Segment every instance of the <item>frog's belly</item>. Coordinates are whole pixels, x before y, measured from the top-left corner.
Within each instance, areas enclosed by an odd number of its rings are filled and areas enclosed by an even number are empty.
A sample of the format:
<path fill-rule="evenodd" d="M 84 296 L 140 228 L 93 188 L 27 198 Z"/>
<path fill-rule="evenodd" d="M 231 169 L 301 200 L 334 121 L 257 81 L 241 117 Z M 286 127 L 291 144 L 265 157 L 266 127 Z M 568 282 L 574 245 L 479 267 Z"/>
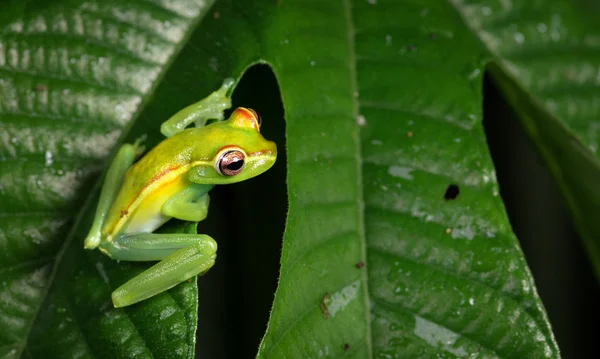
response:
<path fill-rule="evenodd" d="M 164 203 L 187 186 L 185 182 L 180 178 L 163 185 L 156 189 L 143 200 L 138 207 L 132 214 L 123 229 L 123 233 L 127 234 L 145 232 L 147 233 L 152 232 L 172 218 L 162 214 L 161 209 Z"/>

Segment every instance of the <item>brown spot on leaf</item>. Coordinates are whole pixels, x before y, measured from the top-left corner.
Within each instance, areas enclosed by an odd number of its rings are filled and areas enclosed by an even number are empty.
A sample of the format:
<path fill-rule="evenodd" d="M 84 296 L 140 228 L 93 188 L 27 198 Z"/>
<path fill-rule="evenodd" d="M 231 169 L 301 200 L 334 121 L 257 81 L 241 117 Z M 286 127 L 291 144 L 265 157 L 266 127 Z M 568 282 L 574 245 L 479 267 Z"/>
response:
<path fill-rule="evenodd" d="M 329 303 L 329 294 L 326 292 L 323 296 L 323 297 L 320 303 L 320 308 L 323 314 L 324 319 L 327 320 L 329 317 L 328 305 Z"/>

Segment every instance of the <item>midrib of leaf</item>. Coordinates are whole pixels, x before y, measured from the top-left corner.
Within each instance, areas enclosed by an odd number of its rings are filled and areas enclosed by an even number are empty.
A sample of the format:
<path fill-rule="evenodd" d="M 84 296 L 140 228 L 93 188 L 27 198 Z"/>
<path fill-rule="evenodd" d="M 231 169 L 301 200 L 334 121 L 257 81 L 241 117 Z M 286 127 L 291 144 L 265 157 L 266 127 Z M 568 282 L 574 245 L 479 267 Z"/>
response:
<path fill-rule="evenodd" d="M 141 97 L 141 101 L 122 130 L 121 136 L 117 143 L 122 143 L 127 136 L 137 117 L 151 98 L 148 94 L 152 94 L 165 75 L 166 71 L 170 66 L 212 4 L 210 0 L 199 5 L 198 16 L 194 17 L 185 17 L 158 3 L 155 6 L 183 21 L 187 21 L 187 29 L 183 37 L 177 42 L 162 38 L 162 40 L 169 43 L 172 47 L 171 54 L 164 63 L 154 62 L 128 52 L 112 44 L 102 44 L 92 40 L 90 43 L 99 47 L 111 54 L 118 54 L 147 65 L 162 66 L 159 72 L 146 92 L 137 91 L 131 92 L 123 92 L 121 88 L 115 88 L 82 78 L 76 78 L 54 74 L 46 74 L 35 72 L 11 69 L 11 73 L 22 74 L 39 79 L 61 80 L 73 84 L 80 84 L 103 91 L 112 91 L 120 95 L 133 95 Z M 80 231 L 83 218 L 93 210 L 94 196 L 86 197 L 81 209 L 75 218 L 74 223 L 65 239 L 56 256 L 46 259 L 50 262 L 54 258 L 54 263 L 49 277 L 26 328 L 25 336 L 18 342 L 16 356 L 23 357 L 31 332 L 41 308 L 45 303 L 49 292 L 52 287 L 66 251 L 76 236 L 76 232 Z M 85 40 L 87 35 L 81 36 L 73 36 L 69 34 L 41 33 L 25 34 L 18 33 L 12 35 L 25 41 L 31 38 L 36 38 L 49 36 L 80 41 Z M 78 12 L 82 14 L 86 12 L 99 17 L 100 15 L 89 9 L 79 9 L 67 14 L 72 15 Z M 121 25 L 141 30 L 135 24 L 122 21 Z M 63 157 L 59 160 L 54 160 L 56 164 L 72 161 L 69 157 Z M 99 180 L 91 194 L 98 190 L 101 185 Z M 110 156 L 111 159 L 119 146 L 114 146 Z M 22 215 L 31 216 L 31 212 L 21 212 Z M 25 262 L 29 264 L 41 262 L 41 260 Z M 30 154 L 26 154 L 26 158 L 36 158 Z M 61 214 L 69 215 L 74 212 L 68 211 Z M 3 212 L 3 215 L 14 215 L 16 214 Z M 84 338 L 83 331 L 78 334 Z M 56 215 L 58 212 L 47 212 Z M 105 19 L 107 22 L 115 19 Z M 10 115 L 19 115 L 17 112 Z M 24 266 L 21 262 L 18 267 Z M 74 316 L 76 323 L 78 317 Z M 29 113 L 23 113 L 26 117 Z M 16 267 L 11 265 L 12 270 Z M 130 315 L 124 312 L 126 316 Z"/>
<path fill-rule="evenodd" d="M 360 133 L 360 129 L 357 123 L 355 127 L 356 141 L 356 153 L 355 151 L 356 161 L 357 185 L 360 191 L 360 195 L 357 199 L 358 205 L 359 230 L 361 243 L 361 259 L 366 268 L 368 268 L 367 257 L 367 249 L 365 229 L 365 221 L 364 214 L 365 210 L 363 180 L 362 173 L 363 172 Z M 353 21 L 352 6 L 349 0 L 343 0 L 344 10 L 344 15 L 347 21 L 349 50 L 348 55 L 350 66 L 350 72 L 352 91 L 353 94 L 360 94 L 357 81 L 357 77 L 355 47 L 355 29 Z M 371 327 L 370 298 L 370 289 L 368 283 L 368 274 L 367 270 L 361 270 L 361 280 L 363 284 L 363 294 L 365 310 L 366 334 L 365 332 L 368 354 L 368 358 L 373 358 L 373 351 Z M 359 117 L 359 96 L 353 96 L 353 106 L 352 111 L 354 119 Z"/>

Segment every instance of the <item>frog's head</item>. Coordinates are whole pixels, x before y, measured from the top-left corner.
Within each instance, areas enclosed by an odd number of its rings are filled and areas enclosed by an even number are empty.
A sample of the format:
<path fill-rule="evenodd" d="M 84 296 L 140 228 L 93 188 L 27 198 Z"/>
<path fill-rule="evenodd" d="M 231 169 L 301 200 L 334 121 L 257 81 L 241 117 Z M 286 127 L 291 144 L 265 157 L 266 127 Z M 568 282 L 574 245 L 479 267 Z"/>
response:
<path fill-rule="evenodd" d="M 211 168 L 198 169 L 202 172 L 202 176 L 207 183 L 218 184 L 226 184 L 240 182 L 259 175 L 271 168 L 275 162 L 277 155 L 277 148 L 274 142 L 266 140 L 260 132 L 260 118 L 254 110 L 240 107 L 233 112 L 228 120 L 214 123 L 207 126 L 206 130 L 210 132 L 209 136 L 211 144 L 216 145 L 211 149 L 212 155 L 210 160 Z"/>

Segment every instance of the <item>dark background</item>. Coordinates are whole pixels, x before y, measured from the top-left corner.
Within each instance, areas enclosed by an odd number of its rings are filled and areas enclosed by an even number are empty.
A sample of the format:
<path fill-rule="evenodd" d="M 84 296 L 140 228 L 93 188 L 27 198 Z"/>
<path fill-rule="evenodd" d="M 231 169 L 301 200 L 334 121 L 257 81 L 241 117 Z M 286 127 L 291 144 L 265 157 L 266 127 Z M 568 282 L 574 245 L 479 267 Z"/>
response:
<path fill-rule="evenodd" d="M 278 159 L 274 168 L 257 178 L 232 186 L 218 186 L 211 193 L 211 207 L 208 220 L 199 225 L 199 231 L 210 234 L 220 222 L 211 218 L 227 218 L 226 235 L 218 238 L 219 248 L 219 259 L 209 275 L 199 279 L 199 321 L 197 339 L 197 356 L 204 358 L 250 358 L 255 356 L 261 338 L 265 331 L 277 283 L 281 245 L 287 211 L 286 184 L 280 179 L 286 177 L 284 113 L 275 77 L 267 65 L 257 65 L 247 71 L 233 95 L 234 106 L 244 106 L 254 108 L 263 118 L 262 134 L 278 144 Z M 600 320 L 600 310 L 595 304 L 600 301 L 600 288 L 581 245 L 557 187 L 511 110 L 487 75 L 484 85 L 484 125 L 488 142 L 496 168 L 500 191 L 514 231 L 519 239 L 529 265 L 533 273 L 538 291 L 546 308 L 564 359 L 599 357 L 600 351 L 596 343 L 596 331 L 592 330 Z M 233 201 L 244 201 L 235 206 L 227 207 Z"/>

